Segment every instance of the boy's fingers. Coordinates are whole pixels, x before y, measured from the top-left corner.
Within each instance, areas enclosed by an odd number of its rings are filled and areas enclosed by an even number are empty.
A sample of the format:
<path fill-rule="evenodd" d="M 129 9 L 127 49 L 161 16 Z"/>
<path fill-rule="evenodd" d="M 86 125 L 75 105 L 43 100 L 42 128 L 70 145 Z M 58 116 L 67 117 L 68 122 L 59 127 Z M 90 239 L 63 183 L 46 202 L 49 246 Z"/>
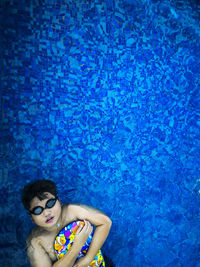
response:
<path fill-rule="evenodd" d="M 79 227 L 76 232 L 76 235 L 80 233 L 81 230 L 80 227 Z"/>
<path fill-rule="evenodd" d="M 85 225 L 85 230 L 87 231 L 89 226 L 89 222 L 85 220 L 84 219 Z"/>
<path fill-rule="evenodd" d="M 87 231 L 90 235 L 93 229 L 93 226 L 89 223 L 88 224 L 88 225 Z"/>
<path fill-rule="evenodd" d="M 90 229 L 90 235 L 92 233 L 93 229 L 92 225 Z"/>
<path fill-rule="evenodd" d="M 81 224 L 78 229 L 77 232 L 78 234 L 83 228 L 85 232 L 92 232 L 93 228 L 89 221 L 85 220 L 84 221 L 84 226 Z"/>
<path fill-rule="evenodd" d="M 83 228 L 83 227 L 82 223 L 78 228 L 76 232 L 76 234 L 79 234 Z"/>

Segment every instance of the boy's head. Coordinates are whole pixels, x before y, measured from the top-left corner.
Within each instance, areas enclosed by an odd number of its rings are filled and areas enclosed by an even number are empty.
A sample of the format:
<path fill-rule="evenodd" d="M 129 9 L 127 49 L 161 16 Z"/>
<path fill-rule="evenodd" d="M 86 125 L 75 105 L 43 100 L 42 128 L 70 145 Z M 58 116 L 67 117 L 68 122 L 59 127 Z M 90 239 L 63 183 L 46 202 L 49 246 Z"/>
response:
<path fill-rule="evenodd" d="M 58 193 L 57 190 L 56 184 L 53 181 L 49 180 L 36 180 L 34 181 L 29 183 L 23 188 L 21 198 L 25 209 L 28 210 L 30 209 L 30 204 L 33 199 L 33 198 L 37 197 L 39 200 L 43 200 L 47 198 L 45 192 L 49 192 L 50 193 L 54 196 L 56 197 Z"/>

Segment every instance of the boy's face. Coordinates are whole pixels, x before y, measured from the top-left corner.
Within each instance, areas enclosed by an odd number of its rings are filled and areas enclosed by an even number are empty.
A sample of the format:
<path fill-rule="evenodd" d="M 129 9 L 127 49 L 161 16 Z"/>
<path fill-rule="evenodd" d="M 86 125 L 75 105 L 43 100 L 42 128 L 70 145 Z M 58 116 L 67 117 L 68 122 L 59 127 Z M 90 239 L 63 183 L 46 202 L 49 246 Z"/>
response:
<path fill-rule="evenodd" d="M 31 214 L 32 220 L 36 225 L 46 228 L 50 229 L 55 227 L 60 218 L 61 214 L 61 205 L 59 201 L 57 200 L 52 208 L 47 208 L 43 210 L 41 214 L 37 215 L 33 214 Z M 30 204 L 30 208 L 31 212 L 35 207 L 41 207 L 45 208 L 46 206 L 47 201 L 51 199 L 55 199 L 55 196 L 48 192 L 45 192 L 45 194 L 47 198 L 43 200 L 40 200 L 36 197 L 33 198 Z"/>

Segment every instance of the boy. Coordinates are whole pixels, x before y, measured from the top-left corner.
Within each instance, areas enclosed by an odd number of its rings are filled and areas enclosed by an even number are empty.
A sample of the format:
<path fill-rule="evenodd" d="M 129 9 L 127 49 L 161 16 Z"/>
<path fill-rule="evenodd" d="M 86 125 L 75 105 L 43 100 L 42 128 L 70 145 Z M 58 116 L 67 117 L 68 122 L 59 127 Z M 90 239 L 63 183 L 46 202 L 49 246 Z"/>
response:
<path fill-rule="evenodd" d="M 37 180 L 26 185 L 22 192 L 22 200 L 24 208 L 28 210 L 32 220 L 36 225 L 27 239 L 27 254 L 32 267 L 87 267 L 94 258 L 106 239 L 110 230 L 112 222 L 111 222 L 110 218 L 101 212 L 88 206 L 75 204 L 62 205 L 57 195 L 57 188 L 54 182 L 50 180 Z M 55 238 L 62 228 L 64 228 L 67 224 L 77 220 L 81 220 L 85 222 L 85 225 L 79 227 L 75 235 L 74 242 L 72 246 L 66 254 L 59 260 L 57 260 L 54 251 L 53 246 Z M 82 247 L 87 240 L 93 229 L 92 225 L 96 226 L 92 241 L 87 253 L 85 256 L 76 261 L 76 259 Z"/>

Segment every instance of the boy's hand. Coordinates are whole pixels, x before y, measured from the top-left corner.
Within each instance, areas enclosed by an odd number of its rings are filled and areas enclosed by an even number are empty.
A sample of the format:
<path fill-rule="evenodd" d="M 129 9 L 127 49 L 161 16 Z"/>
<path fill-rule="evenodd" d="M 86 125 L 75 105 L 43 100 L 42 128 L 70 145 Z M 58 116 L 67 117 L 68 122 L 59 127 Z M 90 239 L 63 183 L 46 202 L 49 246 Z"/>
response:
<path fill-rule="evenodd" d="M 83 257 L 82 257 L 77 261 L 73 267 L 88 267 L 90 263 L 90 260 L 89 263 L 86 257 L 87 256 L 85 256 Z"/>
<path fill-rule="evenodd" d="M 87 240 L 90 234 L 92 233 L 93 229 L 93 228 L 89 222 L 84 220 L 85 225 L 84 226 L 81 224 L 75 234 L 74 243 L 77 243 L 83 246 Z"/>

